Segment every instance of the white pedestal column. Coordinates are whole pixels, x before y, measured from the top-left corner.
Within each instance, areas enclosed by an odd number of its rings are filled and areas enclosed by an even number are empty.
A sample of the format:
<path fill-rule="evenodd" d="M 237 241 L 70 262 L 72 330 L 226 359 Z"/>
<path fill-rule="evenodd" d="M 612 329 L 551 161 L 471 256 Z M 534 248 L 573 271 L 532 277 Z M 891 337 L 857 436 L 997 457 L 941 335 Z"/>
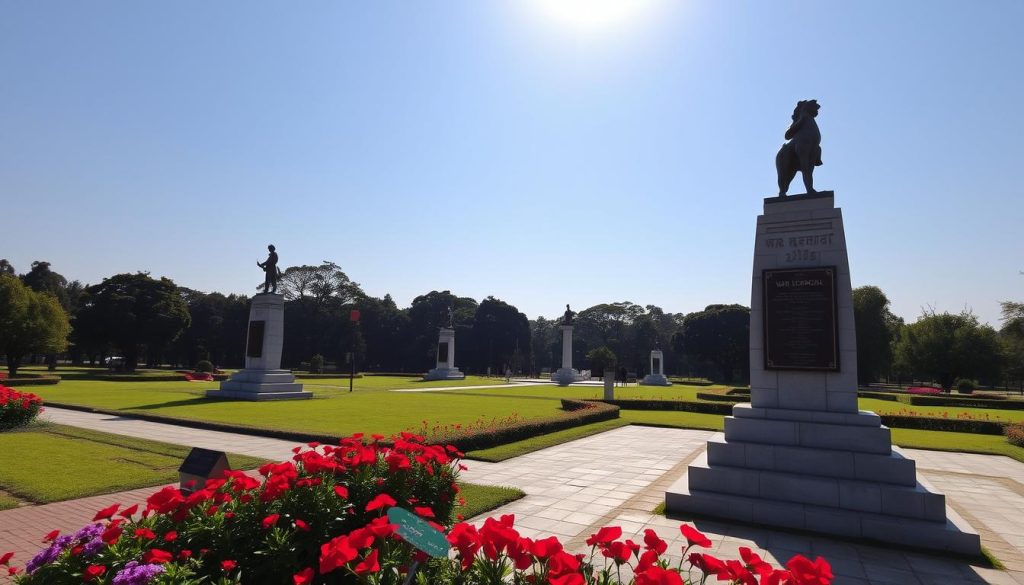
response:
<path fill-rule="evenodd" d="M 650 373 L 643 378 L 640 383 L 642 385 L 665 386 L 671 386 L 672 384 L 663 373 L 664 361 L 662 350 L 657 349 L 651 351 L 650 358 Z"/>
<path fill-rule="evenodd" d="M 971 555 L 980 555 L 980 535 L 947 505 L 943 495 L 917 476 L 914 462 L 892 448 L 890 431 L 874 413 L 857 409 L 856 347 L 850 275 L 841 209 L 835 208 L 831 191 L 812 195 L 768 198 L 757 221 L 752 281 L 750 339 L 751 403 L 735 405 L 731 416 L 725 418 L 724 433 L 712 437 L 705 451 L 665 494 L 668 512 L 690 513 Z"/>
<path fill-rule="evenodd" d="M 573 325 L 563 325 L 559 327 L 562 331 L 562 367 L 552 374 L 551 379 L 562 386 L 566 386 L 579 380 L 579 372 L 572 367 L 572 339 Z"/>
<path fill-rule="evenodd" d="M 283 344 L 283 316 L 284 300 L 281 294 L 259 294 L 254 296 L 251 303 L 247 339 L 245 368 L 221 383 L 219 389 L 207 391 L 206 396 L 213 397 L 255 401 L 297 399 L 309 399 L 313 393 L 302 390 L 302 385 L 294 382 L 295 378 L 289 371 L 280 369 Z"/>
<path fill-rule="evenodd" d="M 425 380 L 465 379 L 465 375 L 455 365 L 455 334 L 454 329 L 448 328 L 440 328 L 437 353 L 436 366 L 423 376 L 424 381 Z"/>

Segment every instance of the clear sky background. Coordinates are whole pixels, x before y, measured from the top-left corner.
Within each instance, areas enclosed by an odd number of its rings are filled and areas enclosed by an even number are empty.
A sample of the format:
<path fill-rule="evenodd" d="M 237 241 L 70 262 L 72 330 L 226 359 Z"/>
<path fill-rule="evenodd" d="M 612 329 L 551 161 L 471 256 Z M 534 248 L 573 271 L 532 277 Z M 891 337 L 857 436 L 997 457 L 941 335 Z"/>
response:
<path fill-rule="evenodd" d="M 686 313 L 713 303 L 748 303 L 754 229 L 763 198 L 776 193 L 774 157 L 797 99 L 819 99 L 824 165 L 814 174 L 818 189 L 834 189 L 844 215 L 854 285 L 881 286 L 898 314 L 913 321 L 925 306 L 955 312 L 968 308 L 998 328 L 999 300 L 1024 300 L 1024 146 L 1024 1 L 818 2 L 639 0 L 284 2 L 0 1 L 0 256 L 25 273 L 33 260 L 47 260 L 66 277 L 93 284 L 117 272 L 145 271 L 203 291 L 254 293 L 267 243 L 276 243 L 283 267 L 333 260 L 375 297 L 390 293 L 401 306 L 435 288 L 478 299 L 494 294 L 533 317 L 622 299 Z"/>

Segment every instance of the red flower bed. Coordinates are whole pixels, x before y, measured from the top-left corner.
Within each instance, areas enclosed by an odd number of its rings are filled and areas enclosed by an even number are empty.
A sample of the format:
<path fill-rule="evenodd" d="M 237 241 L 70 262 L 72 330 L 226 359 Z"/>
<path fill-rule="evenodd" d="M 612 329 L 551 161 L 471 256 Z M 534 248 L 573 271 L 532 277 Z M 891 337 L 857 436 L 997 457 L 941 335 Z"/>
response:
<path fill-rule="evenodd" d="M 42 398 L 32 393 L 22 392 L 0 385 L 0 431 L 11 429 L 31 422 L 42 410 Z"/>
<path fill-rule="evenodd" d="M 942 389 L 926 386 L 918 386 L 914 387 L 908 387 L 906 390 L 907 392 L 912 394 L 929 395 L 936 395 L 942 393 Z"/>
<path fill-rule="evenodd" d="M 424 445 L 422 437 L 405 433 L 389 448 L 378 435 L 366 444 L 360 435 L 345 439 L 337 446 L 309 445 L 309 449 L 297 448 L 293 461 L 263 465 L 260 480 L 234 470 L 190 493 L 168 486 L 150 496 L 144 509 L 114 505 L 96 512 L 93 523 L 68 536 L 54 530 L 43 539 L 48 546 L 26 563 L 24 570 L 10 567 L 11 553 L 0 555 L 0 561 L 21 585 L 85 582 L 109 585 L 232 584 L 352 584 L 399 585 L 403 583 L 591 585 L 667 585 L 704 582 L 713 576 L 720 581 L 800 585 L 829 583 L 833 577 L 827 561 L 793 557 L 783 569 L 773 568 L 748 549 L 740 549 L 742 560 L 722 560 L 696 550 L 712 544 L 703 534 L 685 524 L 680 530 L 687 543 L 679 552 L 685 560 L 674 565 L 667 559 L 668 543 L 648 529 L 641 544 L 622 539 L 619 527 L 605 527 L 589 538 L 590 554 L 569 554 L 555 537 L 533 540 L 519 535 L 512 516 L 486 519 L 479 528 L 464 522 L 450 526 L 458 491 L 459 452 L 455 448 Z M 453 552 L 446 556 L 443 545 L 432 559 L 401 537 L 404 528 L 389 522 L 388 510 L 398 506 L 417 515 L 443 544 L 446 539 Z M 628 565 L 636 577 L 628 581 L 620 576 Z"/>

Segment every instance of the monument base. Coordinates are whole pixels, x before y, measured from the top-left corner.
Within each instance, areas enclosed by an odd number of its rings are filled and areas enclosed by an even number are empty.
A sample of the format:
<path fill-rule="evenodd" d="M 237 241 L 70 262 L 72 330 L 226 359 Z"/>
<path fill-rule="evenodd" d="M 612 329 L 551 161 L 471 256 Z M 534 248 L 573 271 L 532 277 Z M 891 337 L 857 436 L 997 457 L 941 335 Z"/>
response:
<path fill-rule="evenodd" d="M 460 380 L 465 379 L 465 374 L 460 371 L 457 367 L 452 368 L 441 367 L 432 369 L 427 373 L 423 375 L 423 381 L 444 380 Z"/>
<path fill-rule="evenodd" d="M 659 386 L 670 386 L 673 384 L 662 374 L 648 374 L 640 381 L 640 385 Z"/>
<path fill-rule="evenodd" d="M 915 463 L 891 445 L 890 431 L 874 413 L 863 411 L 855 414 L 761 408 L 742 403 L 734 407 L 733 416 L 725 417 L 725 433 L 712 436 L 705 451 L 689 466 L 686 474 L 667 490 L 665 498 L 667 513 L 690 513 L 714 517 L 975 556 L 980 555 L 980 536 L 967 522 L 946 505 L 945 496 L 917 476 Z"/>
<path fill-rule="evenodd" d="M 580 374 L 577 370 L 570 368 L 564 368 L 560 368 L 551 375 L 551 380 L 561 386 L 566 386 L 580 380 Z"/>
<path fill-rule="evenodd" d="M 302 390 L 303 386 L 294 382 L 295 378 L 288 370 L 269 370 L 243 369 L 232 375 L 230 379 L 221 383 L 218 390 L 210 390 L 206 392 L 206 397 L 256 401 L 308 399 L 312 397 L 312 392 Z"/>

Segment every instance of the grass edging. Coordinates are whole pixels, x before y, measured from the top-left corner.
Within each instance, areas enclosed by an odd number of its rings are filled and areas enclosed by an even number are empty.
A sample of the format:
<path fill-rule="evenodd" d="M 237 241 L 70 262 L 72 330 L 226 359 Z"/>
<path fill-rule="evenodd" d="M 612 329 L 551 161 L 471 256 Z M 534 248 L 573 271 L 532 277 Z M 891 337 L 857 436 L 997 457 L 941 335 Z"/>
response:
<path fill-rule="evenodd" d="M 491 462 L 500 462 L 508 459 L 567 442 L 629 425 L 628 421 L 617 418 L 569 428 L 518 441 L 507 443 L 490 448 L 471 451 L 465 454 L 467 459 Z"/>
<path fill-rule="evenodd" d="M 526 493 L 518 488 L 506 486 L 495 486 L 458 482 L 461 497 L 465 499 L 467 505 L 454 508 L 453 513 L 462 514 L 465 520 L 491 511 L 504 505 L 525 497 Z"/>

